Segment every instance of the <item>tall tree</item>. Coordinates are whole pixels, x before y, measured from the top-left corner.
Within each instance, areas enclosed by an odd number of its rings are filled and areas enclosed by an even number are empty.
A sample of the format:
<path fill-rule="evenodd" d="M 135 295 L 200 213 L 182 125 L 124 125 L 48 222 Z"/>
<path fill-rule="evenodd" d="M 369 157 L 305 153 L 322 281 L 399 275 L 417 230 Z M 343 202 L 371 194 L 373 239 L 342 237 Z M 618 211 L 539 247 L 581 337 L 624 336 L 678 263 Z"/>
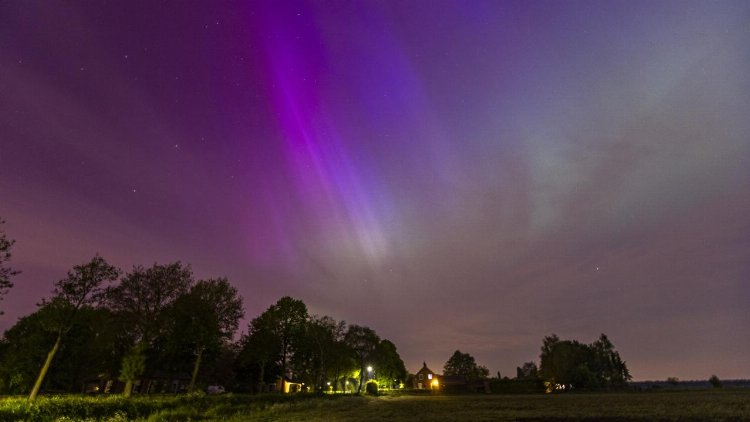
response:
<path fill-rule="evenodd" d="M 244 315 L 242 300 L 237 291 L 225 278 L 202 280 L 192 286 L 188 293 L 179 297 L 175 302 L 171 310 L 171 337 L 183 344 L 189 345 L 195 357 L 189 389 L 191 393 L 194 389 L 198 373 L 206 351 L 211 349 L 218 354 L 223 342 L 230 341 L 238 327 L 239 321 Z"/>
<path fill-rule="evenodd" d="M 178 297 L 187 293 L 193 283 L 192 269 L 178 261 L 164 265 L 155 264 L 147 269 L 136 265 L 122 280 L 119 285 L 108 289 L 107 294 L 107 300 L 111 309 L 118 314 L 131 334 L 134 342 L 133 349 L 127 356 L 137 356 L 141 353 L 148 355 L 155 356 L 162 350 L 166 318 L 166 311 Z M 132 387 L 133 380 L 126 380 L 126 390 Z M 148 368 L 148 360 L 145 367 Z"/>
<path fill-rule="evenodd" d="M 306 382 L 313 386 L 317 392 L 323 391 L 326 373 L 336 362 L 336 350 L 335 343 L 341 340 L 346 327 L 344 322 L 339 322 L 328 316 L 312 316 L 305 325 L 298 347 L 292 359 L 292 364 L 295 374 L 300 374 Z"/>
<path fill-rule="evenodd" d="M 359 382 L 357 390 L 358 395 L 361 391 L 365 378 L 366 369 L 374 355 L 377 348 L 380 343 L 380 339 L 376 332 L 368 327 L 354 325 L 350 325 L 345 336 L 345 342 L 351 349 L 356 357 L 360 371 Z"/>
<path fill-rule="evenodd" d="M 561 340 L 554 334 L 543 339 L 542 352 L 540 358 L 541 362 L 539 372 L 548 385 L 562 385 L 584 390 L 595 390 L 619 388 L 625 386 L 627 381 L 631 378 L 626 365 L 606 335 L 602 334 L 598 340 L 589 345 L 573 340 Z"/>
<path fill-rule="evenodd" d="M 243 340 L 243 347 L 239 358 L 245 362 L 252 360 L 258 364 L 260 369 L 259 384 L 264 382 L 266 366 L 271 362 L 278 366 L 280 376 L 283 382 L 290 373 L 290 363 L 298 347 L 308 319 L 307 307 L 302 301 L 285 296 L 272 305 L 258 317 L 253 320 L 249 327 L 249 334 Z"/>
<path fill-rule="evenodd" d="M 16 240 L 8 239 L 4 231 L 0 227 L 0 302 L 9 290 L 14 285 L 10 278 L 20 273 L 18 271 L 6 266 L 6 264 L 11 258 L 11 248 Z M 0 217 L 0 226 L 5 223 Z M 0 309 L 0 315 L 4 314 L 3 313 L 2 309 Z"/>
<path fill-rule="evenodd" d="M 458 350 L 457 349 L 444 366 L 444 375 L 456 375 L 465 377 L 468 380 L 477 380 L 487 378 L 489 375 L 489 370 L 485 367 L 477 364 L 474 357 L 467 353 L 463 353 Z"/>
<path fill-rule="evenodd" d="M 333 342 L 326 352 L 326 359 L 328 371 L 327 376 L 334 380 L 333 387 L 334 391 L 338 391 L 342 386 L 342 376 L 350 374 L 356 370 L 359 365 L 355 358 L 355 354 L 346 342 L 347 327 L 345 321 L 339 321 L 333 332 Z"/>
<path fill-rule="evenodd" d="M 294 352 L 295 343 L 304 327 L 308 317 L 307 307 L 301 300 L 297 300 L 287 296 L 280 299 L 276 304 L 272 306 L 273 321 L 276 325 L 275 330 L 280 340 L 281 362 L 282 377 L 287 375 L 289 369 L 288 364 L 291 357 Z"/>
<path fill-rule="evenodd" d="M 619 388 L 624 387 L 631 376 L 625 363 L 621 358 L 619 352 L 616 351 L 613 344 L 603 332 L 599 338 L 589 346 L 592 356 L 590 366 L 596 377 L 596 383 L 598 388 Z"/>
<path fill-rule="evenodd" d="M 385 338 L 378 345 L 374 354 L 374 364 L 376 372 L 376 377 L 380 385 L 387 385 L 392 387 L 405 380 L 407 372 L 404 364 L 397 351 L 395 344 Z"/>
<path fill-rule="evenodd" d="M 540 357 L 540 373 L 545 380 L 552 385 L 556 384 L 568 386 L 574 386 L 581 389 L 591 375 L 587 365 L 588 355 L 588 351 L 586 345 L 574 340 L 561 340 L 554 334 L 543 339 L 542 353 Z"/>
<path fill-rule="evenodd" d="M 250 367 L 257 367 L 257 376 L 255 376 L 255 388 L 257 392 L 265 392 L 266 378 L 270 368 L 279 370 L 278 359 L 281 355 L 281 350 L 280 341 L 276 333 L 272 331 L 272 325 L 268 320 L 270 314 L 264 313 L 252 320 L 248 327 L 248 333 L 240 339 L 240 349 L 237 359 L 237 364 L 241 372 L 256 374 L 255 370 Z"/>
<path fill-rule="evenodd" d="M 52 348 L 49 352 L 29 396 L 29 401 L 35 400 L 55 355 L 58 351 L 65 335 L 69 332 L 75 322 L 79 310 L 85 306 L 96 306 L 101 299 L 105 288 L 104 283 L 115 281 L 121 273 L 118 269 L 110 265 L 101 257 L 96 255 L 88 264 L 74 266 L 66 278 L 55 283 L 52 300 L 43 301 L 43 305 L 50 308 L 52 316 L 49 322 L 49 326 L 54 327 L 56 334 L 56 339 Z"/>

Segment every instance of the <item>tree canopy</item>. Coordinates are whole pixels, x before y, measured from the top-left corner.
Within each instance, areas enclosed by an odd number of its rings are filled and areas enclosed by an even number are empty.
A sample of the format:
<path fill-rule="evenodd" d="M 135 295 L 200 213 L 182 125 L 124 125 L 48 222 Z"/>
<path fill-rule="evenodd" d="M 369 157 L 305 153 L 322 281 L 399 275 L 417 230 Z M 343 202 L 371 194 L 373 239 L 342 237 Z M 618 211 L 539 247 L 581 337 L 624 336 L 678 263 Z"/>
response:
<path fill-rule="evenodd" d="M 601 334 L 598 340 L 590 344 L 584 344 L 574 340 L 561 340 L 554 334 L 543 339 L 542 352 L 540 357 L 541 363 L 539 370 L 541 377 L 552 386 L 558 385 L 576 389 L 589 390 L 615 389 L 623 387 L 631 377 L 626 365 L 605 334 Z"/>
<path fill-rule="evenodd" d="M 485 367 L 477 364 L 474 357 L 467 353 L 463 353 L 458 350 L 457 349 L 444 366 L 444 375 L 455 376 L 462 376 L 469 380 L 475 380 L 487 378 L 489 375 L 489 370 Z"/>
<path fill-rule="evenodd" d="M 198 373 L 206 352 L 218 353 L 224 341 L 230 341 L 238 327 L 239 320 L 244 316 L 242 300 L 237 291 L 225 278 L 202 280 L 192 286 L 188 292 L 178 297 L 167 314 L 171 331 L 169 337 L 172 351 L 178 353 L 184 350 L 189 350 L 191 355 L 195 356 L 189 390 L 194 390 Z"/>
<path fill-rule="evenodd" d="M 118 285 L 108 289 L 107 296 L 109 307 L 129 323 L 129 327 L 137 341 L 151 343 L 163 333 L 165 318 L 165 310 L 179 297 L 187 292 L 193 283 L 192 269 L 188 266 L 183 266 L 180 261 L 164 265 L 156 264 L 147 269 L 141 266 L 135 266 L 121 281 Z"/>
<path fill-rule="evenodd" d="M 101 257 L 96 255 L 89 263 L 75 266 L 68 273 L 67 277 L 55 283 L 52 300 L 41 302 L 50 310 L 49 319 L 45 325 L 56 332 L 56 341 L 50 350 L 29 396 L 30 401 L 35 400 L 54 357 L 60 348 L 63 338 L 73 327 L 79 312 L 83 307 L 96 306 L 102 298 L 106 287 L 104 283 L 115 281 L 120 274 L 120 270 L 110 265 Z"/>
<path fill-rule="evenodd" d="M 396 388 L 400 382 L 406 378 L 407 372 L 404 363 L 398 354 L 396 345 L 389 340 L 383 338 L 377 346 L 374 355 L 373 364 L 375 368 L 375 376 L 378 381 L 379 385 L 388 386 L 391 388 Z"/>
<path fill-rule="evenodd" d="M 357 392 L 360 393 L 364 382 L 365 373 L 369 362 L 375 358 L 375 353 L 380 342 L 380 338 L 373 330 L 368 327 L 356 325 L 350 325 L 345 335 L 345 342 L 351 349 L 359 365 L 360 374 Z"/>

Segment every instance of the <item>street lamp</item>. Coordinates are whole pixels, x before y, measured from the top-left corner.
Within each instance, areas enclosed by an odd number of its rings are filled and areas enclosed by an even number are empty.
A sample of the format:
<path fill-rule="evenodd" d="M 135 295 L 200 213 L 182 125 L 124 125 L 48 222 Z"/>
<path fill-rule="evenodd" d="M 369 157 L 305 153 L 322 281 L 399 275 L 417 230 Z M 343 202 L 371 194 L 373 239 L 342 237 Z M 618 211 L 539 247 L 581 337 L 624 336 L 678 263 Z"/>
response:
<path fill-rule="evenodd" d="M 368 374 L 368 380 L 372 379 L 373 366 L 367 366 L 367 369 L 366 367 Z"/>

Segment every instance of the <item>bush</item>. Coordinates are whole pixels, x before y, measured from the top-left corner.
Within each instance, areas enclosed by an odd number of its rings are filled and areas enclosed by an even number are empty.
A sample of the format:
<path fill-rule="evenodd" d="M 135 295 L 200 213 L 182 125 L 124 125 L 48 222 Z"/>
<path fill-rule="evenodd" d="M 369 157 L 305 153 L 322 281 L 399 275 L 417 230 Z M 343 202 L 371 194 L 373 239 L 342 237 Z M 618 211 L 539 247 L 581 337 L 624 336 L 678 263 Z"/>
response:
<path fill-rule="evenodd" d="M 721 381 L 716 375 L 712 375 L 708 380 L 711 385 L 715 388 L 722 388 L 722 386 L 723 386 Z"/>
<path fill-rule="evenodd" d="M 378 395 L 378 385 L 376 381 L 369 381 L 366 385 L 366 393 L 372 395 Z"/>

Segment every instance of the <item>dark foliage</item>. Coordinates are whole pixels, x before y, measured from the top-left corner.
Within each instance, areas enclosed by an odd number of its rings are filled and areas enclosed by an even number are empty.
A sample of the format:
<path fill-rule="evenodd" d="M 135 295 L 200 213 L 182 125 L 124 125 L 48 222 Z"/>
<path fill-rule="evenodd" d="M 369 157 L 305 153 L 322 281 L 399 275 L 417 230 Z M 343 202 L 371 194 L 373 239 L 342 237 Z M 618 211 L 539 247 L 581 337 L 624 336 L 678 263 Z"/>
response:
<path fill-rule="evenodd" d="M 489 370 L 485 367 L 477 364 L 473 356 L 467 353 L 463 353 L 458 350 L 457 349 L 444 366 L 444 375 L 451 376 L 463 376 L 469 381 L 484 379 L 489 376 Z"/>
<path fill-rule="evenodd" d="M 541 357 L 540 375 L 548 384 L 551 389 L 573 389 L 589 391 L 619 389 L 626 387 L 626 383 L 631 377 L 626 365 L 606 335 L 602 334 L 599 339 L 591 344 L 584 344 L 574 340 L 561 340 L 554 334 L 544 338 Z"/>
<path fill-rule="evenodd" d="M 5 233 L 0 228 L 0 302 L 7 293 L 8 293 L 9 289 L 13 287 L 13 283 L 10 278 L 20 273 L 18 271 L 5 265 L 11 258 L 11 248 L 15 242 L 13 239 L 8 239 Z M 0 219 L 0 226 L 5 222 L 1 219 Z M 4 314 L 0 308 L 0 315 Z"/>

